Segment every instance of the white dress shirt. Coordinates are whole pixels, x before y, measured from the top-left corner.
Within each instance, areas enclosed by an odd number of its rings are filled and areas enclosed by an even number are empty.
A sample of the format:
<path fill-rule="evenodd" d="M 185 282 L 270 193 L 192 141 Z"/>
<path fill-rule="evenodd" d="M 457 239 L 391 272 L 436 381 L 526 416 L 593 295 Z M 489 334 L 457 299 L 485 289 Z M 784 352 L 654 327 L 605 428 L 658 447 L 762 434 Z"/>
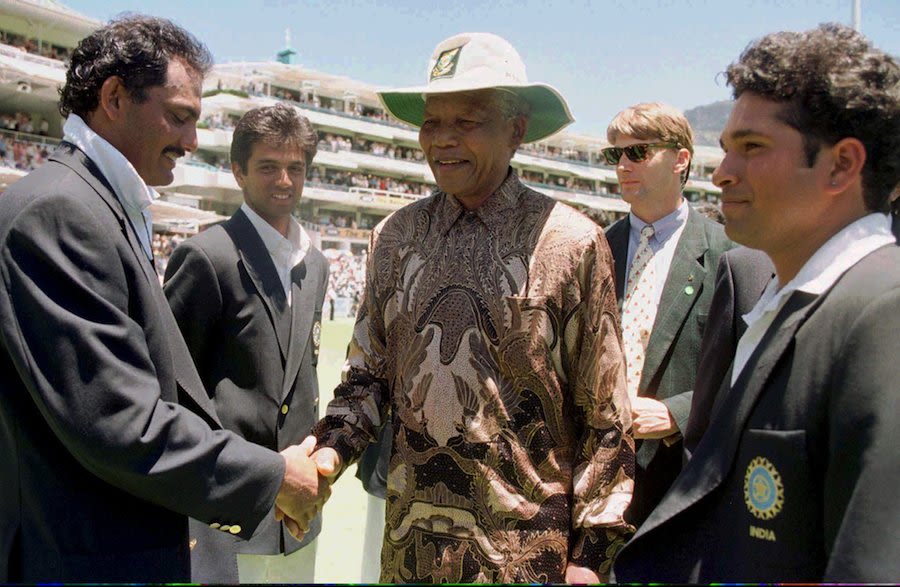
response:
<path fill-rule="evenodd" d="M 93 161 L 113 189 L 114 193 L 124 208 L 127 216 L 135 231 L 148 260 L 153 261 L 151 238 L 152 230 L 152 219 L 149 207 L 152 202 L 159 198 L 159 194 L 146 184 L 126 157 L 107 141 L 95 132 L 77 114 L 70 114 L 64 126 L 64 140 L 75 145 Z"/>
<path fill-rule="evenodd" d="M 782 287 L 777 276 L 771 280 L 754 308 L 742 317 L 749 326 L 737 344 L 731 380 L 731 386 L 735 383 L 744 367 L 783 306 L 794 291 L 801 291 L 819 296 L 835 284 L 841 275 L 870 253 L 886 245 L 897 242 L 891 231 L 891 222 L 889 216 L 879 213 L 872 213 L 852 223 L 834 235 L 814 253 L 792 280 Z"/>
<path fill-rule="evenodd" d="M 652 223 L 655 233 L 648 241 L 651 249 L 655 253 L 648 263 L 647 270 L 652 270 L 653 280 L 652 285 L 651 298 L 657 307 L 660 302 L 663 289 L 674 257 L 678 242 L 686 225 L 689 212 L 689 204 L 683 198 L 681 204 L 674 212 Z M 649 224 L 631 213 L 629 213 L 630 229 L 625 275 L 630 275 L 632 262 L 640 241 L 641 229 Z"/>
<path fill-rule="evenodd" d="M 310 237 L 300 224 L 292 217 L 290 219 L 287 239 L 283 235 L 244 203 L 241 208 L 257 231 L 272 259 L 284 290 L 288 305 L 291 306 L 291 270 L 304 259 L 311 244 Z"/>

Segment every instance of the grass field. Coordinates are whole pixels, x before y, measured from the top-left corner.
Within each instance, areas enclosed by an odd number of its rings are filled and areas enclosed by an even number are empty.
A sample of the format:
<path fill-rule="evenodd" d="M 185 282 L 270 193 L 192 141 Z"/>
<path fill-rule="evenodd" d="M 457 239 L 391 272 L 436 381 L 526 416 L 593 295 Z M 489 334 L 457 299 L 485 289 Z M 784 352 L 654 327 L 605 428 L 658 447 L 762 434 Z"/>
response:
<path fill-rule="evenodd" d="M 317 583 L 360 583 L 360 574 L 367 496 L 355 474 L 357 465 L 352 465 L 334 485 L 332 495 L 323 512 L 323 529 L 318 539 L 315 579 Z M 353 322 L 352 317 L 323 322 L 318 371 L 320 394 L 320 417 L 324 416 L 327 403 L 333 398 L 333 391 L 340 378 L 340 370 L 344 361 L 347 345 L 351 337 Z"/>

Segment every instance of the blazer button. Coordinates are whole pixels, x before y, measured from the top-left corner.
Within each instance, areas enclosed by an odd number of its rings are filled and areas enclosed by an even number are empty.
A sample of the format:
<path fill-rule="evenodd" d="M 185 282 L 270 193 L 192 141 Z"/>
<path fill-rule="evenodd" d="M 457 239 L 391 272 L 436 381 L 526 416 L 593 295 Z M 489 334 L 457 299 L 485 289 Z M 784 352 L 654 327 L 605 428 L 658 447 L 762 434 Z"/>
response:
<path fill-rule="evenodd" d="M 240 533 L 242 528 L 238 525 L 234 525 L 229 528 L 229 532 L 234 535 L 236 535 Z"/>
<path fill-rule="evenodd" d="M 280 410 L 283 415 L 286 415 L 289 411 L 289 407 L 286 403 L 281 406 L 281 410 Z"/>

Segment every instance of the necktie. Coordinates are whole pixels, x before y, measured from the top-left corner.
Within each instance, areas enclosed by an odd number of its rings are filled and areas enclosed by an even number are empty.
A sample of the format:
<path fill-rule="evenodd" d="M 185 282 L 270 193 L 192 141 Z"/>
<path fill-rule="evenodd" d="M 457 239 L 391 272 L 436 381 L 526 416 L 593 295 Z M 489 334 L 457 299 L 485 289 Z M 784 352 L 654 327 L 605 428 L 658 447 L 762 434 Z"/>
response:
<path fill-rule="evenodd" d="M 622 319 L 623 339 L 626 362 L 626 378 L 629 397 L 636 398 L 644 362 L 646 349 L 657 311 L 657 307 L 653 297 L 654 275 L 653 266 L 650 262 L 654 254 L 649 244 L 649 239 L 655 234 L 652 225 L 647 225 L 641 231 L 640 241 L 634 256 L 626 285 Z"/>

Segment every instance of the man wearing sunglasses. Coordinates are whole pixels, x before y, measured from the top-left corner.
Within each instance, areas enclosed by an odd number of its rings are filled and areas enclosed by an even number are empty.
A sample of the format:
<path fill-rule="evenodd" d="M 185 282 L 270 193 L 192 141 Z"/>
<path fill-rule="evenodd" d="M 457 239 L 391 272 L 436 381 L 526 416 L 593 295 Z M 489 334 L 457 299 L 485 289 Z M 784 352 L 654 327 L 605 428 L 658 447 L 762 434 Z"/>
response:
<path fill-rule="evenodd" d="M 630 214 L 606 230 L 615 263 L 617 293 L 622 319 L 628 389 L 632 402 L 633 428 L 637 446 L 634 496 L 625 518 L 638 527 L 656 506 L 682 468 L 681 432 L 686 429 L 699 356 L 698 352 L 714 288 L 718 259 L 732 244 L 725 236 L 722 226 L 692 209 L 681 194 L 688 176 L 693 150 L 693 133 L 684 115 L 673 107 L 659 103 L 641 103 L 625 109 L 613 119 L 606 133 L 612 146 L 602 151 L 608 163 L 615 166 L 623 199 L 631 205 Z"/>

